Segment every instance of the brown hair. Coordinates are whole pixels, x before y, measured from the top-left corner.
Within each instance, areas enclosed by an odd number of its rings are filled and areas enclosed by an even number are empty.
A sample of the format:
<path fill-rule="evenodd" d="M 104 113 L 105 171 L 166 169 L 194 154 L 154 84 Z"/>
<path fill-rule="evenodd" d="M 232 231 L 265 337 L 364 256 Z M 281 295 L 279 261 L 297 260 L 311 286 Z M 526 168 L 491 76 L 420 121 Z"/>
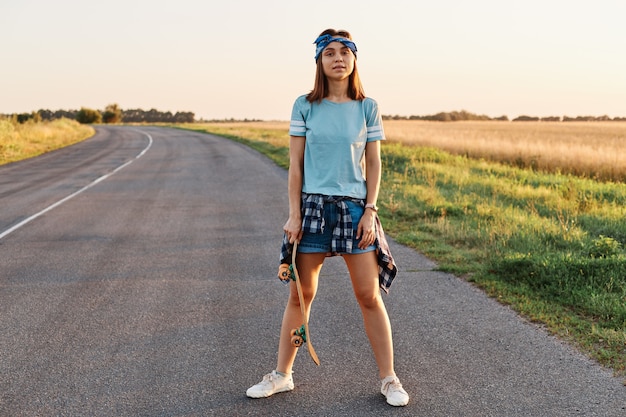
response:
<path fill-rule="evenodd" d="M 306 97 L 309 102 L 320 102 L 328 95 L 328 81 L 322 66 L 322 59 L 318 59 L 317 64 L 314 88 Z M 363 100 L 365 96 L 358 72 L 355 60 L 353 72 L 349 75 L 348 96 L 353 100 Z M 340 36 L 352 40 L 352 38 L 349 32 L 344 30 L 327 29 L 320 34 L 320 36 L 328 34 L 332 36 Z"/>

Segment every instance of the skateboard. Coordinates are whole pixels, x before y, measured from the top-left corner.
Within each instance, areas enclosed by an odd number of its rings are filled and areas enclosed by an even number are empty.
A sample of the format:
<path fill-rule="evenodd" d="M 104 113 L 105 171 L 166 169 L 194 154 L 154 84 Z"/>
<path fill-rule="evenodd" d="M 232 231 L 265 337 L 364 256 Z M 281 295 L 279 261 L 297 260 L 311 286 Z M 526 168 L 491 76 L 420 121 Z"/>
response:
<path fill-rule="evenodd" d="M 292 253 L 292 264 L 281 264 L 279 268 L 279 278 L 284 281 L 288 281 L 290 279 L 295 281 L 299 299 L 303 323 L 301 327 L 291 330 L 291 343 L 294 347 L 298 347 L 302 346 L 304 342 L 308 343 L 308 351 L 313 361 L 318 365 L 320 365 L 319 359 L 312 345 L 311 340 L 308 322 L 304 305 L 304 298 L 301 284 L 296 265 L 297 242 L 294 242 Z"/>

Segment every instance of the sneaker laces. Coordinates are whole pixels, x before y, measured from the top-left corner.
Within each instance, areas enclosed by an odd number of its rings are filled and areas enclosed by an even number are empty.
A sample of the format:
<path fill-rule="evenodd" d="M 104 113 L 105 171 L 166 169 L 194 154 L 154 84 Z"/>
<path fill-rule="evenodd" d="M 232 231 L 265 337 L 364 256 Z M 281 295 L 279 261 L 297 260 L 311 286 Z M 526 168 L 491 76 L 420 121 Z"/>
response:
<path fill-rule="evenodd" d="M 385 394 L 388 395 L 394 392 L 398 391 L 402 391 L 403 389 L 402 385 L 397 377 L 387 377 L 383 382 L 383 387 L 382 389 Z"/>
<path fill-rule="evenodd" d="M 272 383 L 270 384 L 274 385 L 274 375 L 273 373 L 269 373 L 265 375 L 264 375 L 263 379 L 261 383 L 265 385 L 269 383 Z"/>
<path fill-rule="evenodd" d="M 271 383 L 274 387 L 279 381 L 283 380 L 286 380 L 290 377 L 284 376 L 275 371 L 272 371 L 272 372 L 265 375 L 261 383 L 262 384 L 267 385 L 265 384 Z"/>

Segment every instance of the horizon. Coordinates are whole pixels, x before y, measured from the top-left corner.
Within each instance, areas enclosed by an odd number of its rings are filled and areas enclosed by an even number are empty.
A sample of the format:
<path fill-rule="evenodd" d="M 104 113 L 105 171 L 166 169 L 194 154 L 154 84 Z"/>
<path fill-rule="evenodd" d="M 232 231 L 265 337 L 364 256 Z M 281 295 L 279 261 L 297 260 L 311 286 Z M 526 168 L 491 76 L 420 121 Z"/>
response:
<path fill-rule="evenodd" d="M 548 3 L 530 0 L 521 5 L 507 5 L 491 0 L 479 0 L 470 4 L 459 1 L 425 5 L 396 1 L 385 2 L 345 0 L 340 7 L 334 2 L 321 0 L 308 7 L 282 0 L 261 3 L 248 0 L 238 0 L 214 6 L 197 0 L 181 0 L 175 4 L 138 0 L 129 4 L 118 0 L 111 0 L 106 7 L 92 6 L 90 10 L 76 0 L 62 0 L 56 3 L 34 0 L 0 5 L 0 34 L 5 41 L 5 62 L 0 69 L 0 114 L 27 113 L 43 109 L 53 110 L 89 108 L 102 109 L 115 102 L 123 109 L 151 109 L 194 112 L 197 119 L 214 120 L 235 119 L 288 120 L 295 97 L 310 92 L 315 72 L 313 39 L 327 27 L 350 30 L 358 47 L 357 63 L 366 94 L 378 101 L 382 115 L 409 117 L 464 110 L 493 118 L 587 116 L 626 117 L 626 57 L 618 51 L 626 50 L 626 29 L 620 20 L 626 13 L 626 3 L 610 0 L 602 0 L 591 6 L 556 0 Z"/>
<path fill-rule="evenodd" d="M 610 121 L 621 122 L 626 121 L 626 116 L 616 116 L 612 118 L 607 115 L 593 115 L 589 114 L 585 115 L 539 115 L 523 114 L 512 117 L 504 115 L 494 117 L 486 115 L 479 114 L 462 109 L 458 110 L 444 111 L 431 114 L 417 115 L 401 115 L 381 114 L 383 120 L 409 120 L 424 121 L 447 122 L 480 120 L 487 121 L 541 121 L 545 122 L 550 121 L 562 122 L 577 121 Z M 194 113 L 194 122 L 219 122 L 289 122 L 289 118 L 283 119 L 260 119 L 244 117 L 242 118 L 226 117 L 218 119 L 214 118 L 212 119 L 198 118 L 192 110 L 173 109 L 158 109 L 153 107 L 125 109 L 120 107 L 120 111 L 156 111 L 159 113 L 169 113 L 173 115 L 181 113 Z M 95 110 L 103 114 L 105 110 L 104 108 L 98 109 L 87 108 L 83 106 L 79 108 L 51 109 L 36 109 L 28 112 L 12 113 L 0 113 L 0 117 L 6 117 L 26 115 L 27 116 L 43 111 L 58 112 L 77 112 L 83 108 L 90 110 Z M 452 114 L 455 113 L 465 113 L 475 117 L 467 119 L 447 120 L 434 119 L 437 116 L 443 114 Z M 488 117 L 488 119 L 478 119 L 482 117 Z M 506 120 L 501 118 L 507 116 Z M 559 119 L 557 120 L 547 120 L 549 119 Z"/>

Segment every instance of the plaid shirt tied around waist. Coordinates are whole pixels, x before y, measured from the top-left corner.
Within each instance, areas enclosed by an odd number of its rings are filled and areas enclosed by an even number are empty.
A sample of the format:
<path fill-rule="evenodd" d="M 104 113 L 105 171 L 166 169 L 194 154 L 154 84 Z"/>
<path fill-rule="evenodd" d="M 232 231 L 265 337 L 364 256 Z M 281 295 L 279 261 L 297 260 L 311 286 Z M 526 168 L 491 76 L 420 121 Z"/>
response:
<path fill-rule="evenodd" d="M 348 197 L 337 197 L 302 193 L 302 211 L 303 215 L 302 230 L 307 233 L 322 233 L 325 227 L 324 212 L 324 203 L 335 203 L 338 210 L 338 221 L 332 232 L 331 251 L 327 256 L 334 256 L 343 253 L 352 253 L 354 233 L 352 218 L 345 201 L 350 200 L 364 207 L 365 203 L 364 199 L 359 199 Z M 379 286 L 387 294 L 398 270 L 392 256 L 379 218 L 376 213 L 375 218 L 376 238 L 374 243 L 376 249 L 379 272 Z M 281 263 L 291 263 L 291 255 L 294 246 L 289 243 L 286 234 L 284 234 L 281 249 L 280 259 Z"/>

